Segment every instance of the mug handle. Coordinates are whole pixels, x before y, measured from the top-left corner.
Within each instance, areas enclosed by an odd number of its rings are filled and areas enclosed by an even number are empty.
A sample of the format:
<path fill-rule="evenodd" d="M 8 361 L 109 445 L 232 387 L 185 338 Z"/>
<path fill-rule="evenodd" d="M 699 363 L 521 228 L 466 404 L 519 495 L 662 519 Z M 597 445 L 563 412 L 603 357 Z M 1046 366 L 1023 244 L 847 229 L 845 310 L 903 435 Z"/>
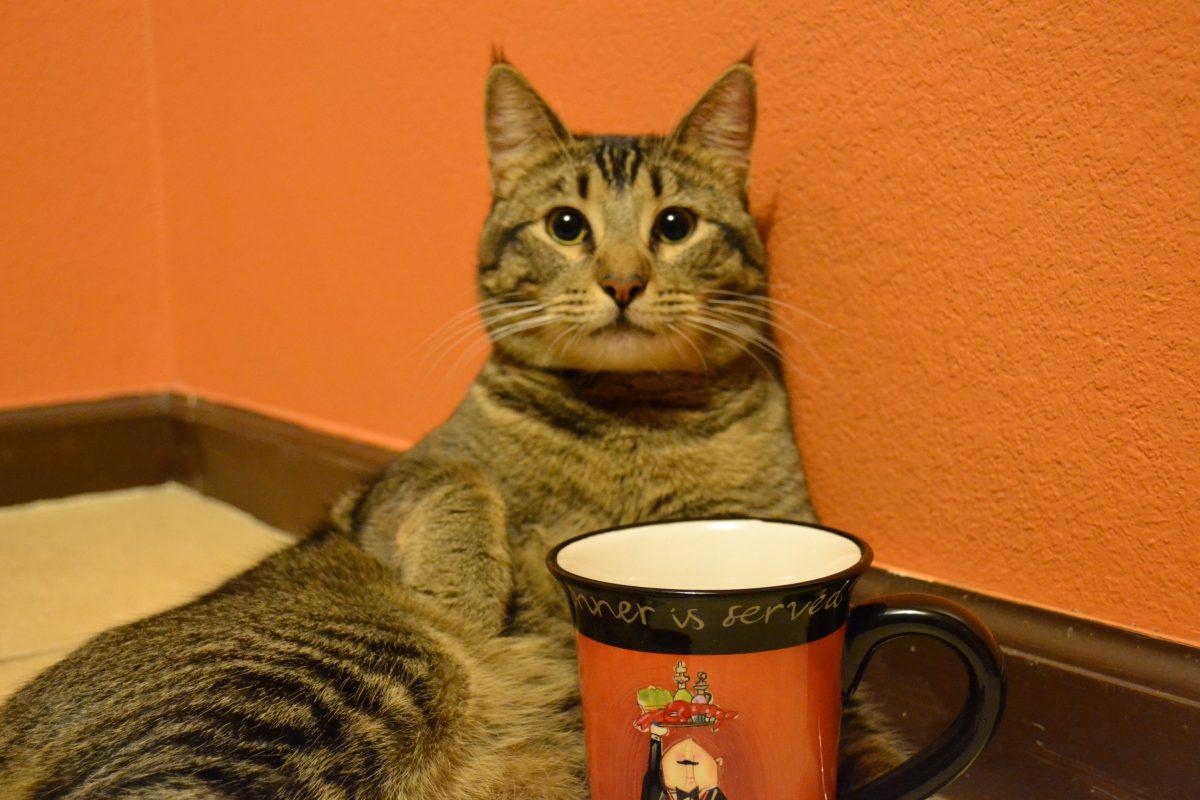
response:
<path fill-rule="evenodd" d="M 968 673 L 969 691 L 964 707 L 946 730 L 922 750 L 884 774 L 840 795 L 841 800 L 923 800 L 956 778 L 974 761 L 995 734 L 1005 705 L 1006 685 L 1003 657 L 993 635 L 970 611 L 955 603 L 936 596 L 920 594 L 896 594 L 876 598 L 853 609 L 848 619 L 842 674 L 843 700 L 849 698 L 858 686 L 871 656 L 881 645 L 897 637 L 909 635 L 929 636 L 946 644 L 959 656 Z"/>

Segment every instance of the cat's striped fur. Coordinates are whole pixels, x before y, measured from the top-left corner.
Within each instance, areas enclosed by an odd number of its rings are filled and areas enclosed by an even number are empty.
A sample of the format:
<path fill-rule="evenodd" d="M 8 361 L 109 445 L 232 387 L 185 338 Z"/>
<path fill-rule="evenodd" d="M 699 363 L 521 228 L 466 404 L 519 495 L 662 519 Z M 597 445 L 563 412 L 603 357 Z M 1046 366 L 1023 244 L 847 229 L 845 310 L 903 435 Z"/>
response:
<path fill-rule="evenodd" d="M 728 70 L 669 137 L 573 136 L 513 68 L 499 63 L 488 78 L 487 126 L 494 202 L 479 247 L 481 311 L 495 346 L 493 356 L 452 418 L 336 509 L 330 527 L 188 606 L 102 635 L 35 680 L 0 711 L 0 797 L 355 798 L 558 798 L 584 795 L 571 640 L 564 604 L 543 565 L 546 549 L 572 534 L 627 522 L 728 513 L 813 520 L 792 433 L 785 392 L 770 355 L 764 252 L 747 207 L 745 187 L 754 117 L 753 77 L 745 63 Z M 852 711 L 846 777 L 855 782 L 892 753 L 883 735 Z M 574 245 L 551 237 L 546 215 L 562 206 L 586 215 L 591 234 Z M 654 237 L 656 215 L 669 206 L 693 212 L 695 229 L 680 243 Z M 623 308 L 612 286 L 634 287 L 637 296 Z"/>
<path fill-rule="evenodd" d="M 574 674 L 565 655 L 551 659 L 556 643 L 534 637 L 495 637 L 397 585 L 392 573 L 339 533 L 330 530 L 278 554 L 204 598 L 173 611 L 104 633 L 25 687 L 5 708 L 0 737 L 0 798 L 397 798 L 401 797 L 528 798 L 552 788 L 565 793 L 578 788 Z"/>

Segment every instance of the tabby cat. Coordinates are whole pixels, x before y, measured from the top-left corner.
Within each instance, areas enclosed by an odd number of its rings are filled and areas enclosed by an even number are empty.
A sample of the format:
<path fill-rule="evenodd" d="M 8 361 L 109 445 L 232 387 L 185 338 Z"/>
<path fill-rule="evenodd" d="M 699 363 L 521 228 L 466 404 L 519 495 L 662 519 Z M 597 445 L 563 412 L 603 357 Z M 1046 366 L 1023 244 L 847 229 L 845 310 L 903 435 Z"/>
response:
<path fill-rule="evenodd" d="M 478 288 L 493 353 L 455 414 L 372 482 L 340 501 L 324 529 L 186 606 L 99 635 L 21 690 L 0 713 L 0 795 L 4 798 L 560 798 L 586 795 L 571 637 L 564 603 L 543 564 L 548 547 L 578 532 L 630 522 L 730 513 L 813 520 L 770 339 L 764 252 L 746 201 L 748 162 L 755 119 L 754 78 L 749 63 L 737 63 L 719 78 L 668 137 L 572 135 L 517 71 L 501 60 L 488 74 L 485 111 L 493 203 L 479 247 Z M 855 783 L 892 757 L 892 746 L 859 709 L 850 709 L 843 777 Z"/>

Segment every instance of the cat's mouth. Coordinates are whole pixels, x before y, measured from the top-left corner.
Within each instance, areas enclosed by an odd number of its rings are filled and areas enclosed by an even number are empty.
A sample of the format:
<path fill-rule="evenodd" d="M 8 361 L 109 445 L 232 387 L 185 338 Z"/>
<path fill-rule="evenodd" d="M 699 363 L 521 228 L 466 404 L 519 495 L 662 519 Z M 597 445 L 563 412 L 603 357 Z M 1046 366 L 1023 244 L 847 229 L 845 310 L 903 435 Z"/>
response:
<path fill-rule="evenodd" d="M 627 316 L 623 314 L 610 323 L 591 332 L 590 336 L 594 337 L 608 335 L 643 336 L 654 336 L 656 333 L 629 320 Z"/>
<path fill-rule="evenodd" d="M 707 371 L 707 364 L 698 344 L 676 332 L 656 331 L 625 319 L 616 319 L 578 338 L 568 336 L 560 349 L 556 351 L 556 366 L 591 371 L 637 372 L 650 371 Z"/>

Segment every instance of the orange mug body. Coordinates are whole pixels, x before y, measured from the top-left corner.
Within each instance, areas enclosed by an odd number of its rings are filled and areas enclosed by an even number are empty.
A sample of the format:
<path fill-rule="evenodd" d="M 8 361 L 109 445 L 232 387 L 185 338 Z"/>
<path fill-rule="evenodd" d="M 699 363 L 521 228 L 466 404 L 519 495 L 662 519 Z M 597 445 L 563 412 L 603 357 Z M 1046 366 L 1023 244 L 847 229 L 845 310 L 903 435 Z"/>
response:
<path fill-rule="evenodd" d="M 577 642 L 590 785 L 592 800 L 657 800 L 782 797 L 798 800 L 827 800 L 835 796 L 837 752 L 841 712 L 840 669 L 844 627 L 822 638 L 802 645 L 746 654 L 684 655 L 631 651 L 578 635 Z"/>

